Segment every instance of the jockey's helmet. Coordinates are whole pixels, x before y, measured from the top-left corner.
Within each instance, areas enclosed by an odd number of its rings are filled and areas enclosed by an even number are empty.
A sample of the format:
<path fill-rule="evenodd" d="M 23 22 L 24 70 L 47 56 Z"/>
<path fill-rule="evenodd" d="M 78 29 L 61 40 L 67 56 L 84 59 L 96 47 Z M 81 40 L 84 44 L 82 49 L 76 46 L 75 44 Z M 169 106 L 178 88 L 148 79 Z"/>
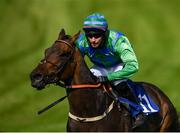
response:
<path fill-rule="evenodd" d="M 86 31 L 90 31 L 90 29 L 97 29 L 95 30 L 106 32 L 107 28 L 108 28 L 108 24 L 105 18 L 102 14 L 98 13 L 94 13 L 92 14 L 86 18 L 85 19 L 83 25 L 83 29 L 86 33 Z"/>

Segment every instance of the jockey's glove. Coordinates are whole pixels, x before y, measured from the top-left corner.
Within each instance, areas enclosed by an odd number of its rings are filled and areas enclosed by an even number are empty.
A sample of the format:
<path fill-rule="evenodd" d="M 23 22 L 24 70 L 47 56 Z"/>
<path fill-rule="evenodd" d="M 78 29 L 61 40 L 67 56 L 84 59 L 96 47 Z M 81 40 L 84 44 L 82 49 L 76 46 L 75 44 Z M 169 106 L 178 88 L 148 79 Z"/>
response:
<path fill-rule="evenodd" d="M 105 83 L 109 81 L 107 77 L 108 76 L 98 76 L 100 77 L 96 77 L 98 78 L 97 81 L 101 83 Z"/>

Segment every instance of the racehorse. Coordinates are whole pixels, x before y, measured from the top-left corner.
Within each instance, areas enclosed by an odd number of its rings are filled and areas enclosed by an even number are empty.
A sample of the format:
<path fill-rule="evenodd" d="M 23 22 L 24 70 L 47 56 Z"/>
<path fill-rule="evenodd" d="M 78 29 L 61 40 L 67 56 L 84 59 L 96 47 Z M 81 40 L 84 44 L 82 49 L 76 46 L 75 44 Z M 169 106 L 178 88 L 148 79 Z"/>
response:
<path fill-rule="evenodd" d="M 64 29 L 62 29 L 59 34 L 58 38 L 51 47 L 45 50 L 45 56 L 31 73 L 30 76 L 32 86 L 39 90 L 44 89 L 46 85 L 51 84 L 58 84 L 63 82 L 67 89 L 66 90 L 68 98 L 69 106 L 69 115 L 67 125 L 67 131 L 119 131 L 177 131 L 179 123 L 178 122 L 178 116 L 176 111 L 173 105 L 166 95 L 162 92 L 159 88 L 152 84 L 144 82 L 135 82 L 142 86 L 155 103 L 159 106 L 160 110 L 157 116 L 148 118 L 146 123 L 143 126 L 133 130 L 132 118 L 128 111 L 122 106 L 120 111 L 117 105 L 111 97 L 108 90 L 112 89 L 109 85 L 105 85 L 97 83 L 97 79 L 90 71 L 86 63 L 79 50 L 75 45 L 75 41 L 78 37 L 80 33 L 79 32 L 73 36 L 66 35 Z"/>

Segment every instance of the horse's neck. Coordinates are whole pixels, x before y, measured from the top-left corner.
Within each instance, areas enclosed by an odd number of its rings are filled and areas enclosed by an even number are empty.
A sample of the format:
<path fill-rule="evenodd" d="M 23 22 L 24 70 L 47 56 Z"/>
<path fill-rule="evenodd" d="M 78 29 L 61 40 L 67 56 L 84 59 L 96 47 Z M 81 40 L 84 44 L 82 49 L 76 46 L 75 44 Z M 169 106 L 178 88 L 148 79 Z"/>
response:
<path fill-rule="evenodd" d="M 107 108 L 106 105 L 107 104 L 109 103 L 109 98 L 104 94 L 102 89 L 92 88 L 87 89 L 81 88 L 70 92 L 69 99 L 70 108 L 70 112 L 76 115 L 78 115 L 83 117 L 92 116 L 90 115 L 95 116 L 103 113 L 103 111 Z M 87 66 L 83 58 L 80 54 L 80 52 L 76 52 L 75 59 L 76 57 L 76 65 L 72 82 L 73 86 L 75 84 L 96 84 L 94 77 Z"/>
<path fill-rule="evenodd" d="M 84 60 L 79 51 L 78 49 L 76 52 L 75 59 L 76 57 L 76 67 L 75 67 L 73 79 L 72 84 L 96 84 L 95 76 L 93 76 L 93 75 L 90 71 Z"/>

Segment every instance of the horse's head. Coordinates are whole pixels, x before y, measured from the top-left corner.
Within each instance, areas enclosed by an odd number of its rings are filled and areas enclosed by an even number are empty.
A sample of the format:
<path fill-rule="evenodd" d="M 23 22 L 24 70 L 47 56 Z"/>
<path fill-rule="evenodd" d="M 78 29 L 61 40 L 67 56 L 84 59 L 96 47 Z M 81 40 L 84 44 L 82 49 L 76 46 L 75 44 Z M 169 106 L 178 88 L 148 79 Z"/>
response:
<path fill-rule="evenodd" d="M 44 58 L 43 58 L 35 69 L 31 72 L 30 77 L 32 86 L 38 89 L 39 90 L 44 89 L 47 84 L 56 83 L 60 80 L 65 82 L 73 71 L 72 69 L 73 65 L 72 66 L 74 57 L 73 59 L 75 48 L 74 42 L 77 38 L 78 37 L 80 32 L 71 37 L 65 34 L 65 33 L 64 29 L 62 29 L 57 40 L 55 42 L 51 47 L 46 49 Z"/>

